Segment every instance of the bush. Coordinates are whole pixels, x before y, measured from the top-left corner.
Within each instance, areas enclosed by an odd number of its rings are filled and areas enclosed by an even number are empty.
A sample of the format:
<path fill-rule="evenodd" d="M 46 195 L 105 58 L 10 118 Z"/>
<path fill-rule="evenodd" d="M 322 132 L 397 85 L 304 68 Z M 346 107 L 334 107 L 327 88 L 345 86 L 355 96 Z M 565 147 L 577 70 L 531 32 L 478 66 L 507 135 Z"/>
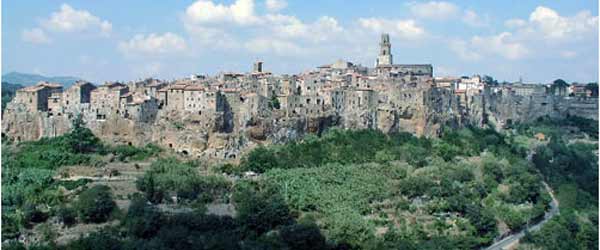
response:
<path fill-rule="evenodd" d="M 25 204 L 23 208 L 24 219 L 26 223 L 37 223 L 44 222 L 48 217 L 48 215 L 40 210 L 36 205 L 32 204 Z"/>
<path fill-rule="evenodd" d="M 132 198 L 131 204 L 128 210 L 127 215 L 122 222 L 122 224 L 129 234 L 139 238 L 149 238 L 155 235 L 160 228 L 161 224 L 161 215 L 156 209 L 151 206 L 147 204 L 147 200 L 138 195 Z"/>
<path fill-rule="evenodd" d="M 2 244 L 2 249 L 9 250 L 27 250 L 27 249 L 24 244 L 16 240 L 12 240 L 10 241 Z"/>
<path fill-rule="evenodd" d="M 247 233 L 260 235 L 280 225 L 287 225 L 291 223 L 292 219 L 290 212 L 284 200 L 278 194 L 268 190 L 262 189 L 254 183 L 248 182 L 242 182 L 237 185 L 233 197 L 237 210 L 237 218 L 244 226 Z"/>
<path fill-rule="evenodd" d="M 286 226 L 281 229 L 280 232 L 281 237 L 285 243 L 286 243 L 290 250 L 308 250 L 312 249 L 316 250 L 327 249 L 326 239 L 321 233 L 318 227 L 313 224 L 309 225 L 297 224 L 293 224 L 295 225 Z"/>
<path fill-rule="evenodd" d="M 151 143 L 150 143 L 145 146 L 140 148 L 141 147 L 136 147 L 128 145 L 118 145 L 108 150 L 115 155 L 119 161 L 131 160 L 136 161 L 140 161 L 156 155 L 162 151 L 161 148 Z"/>
<path fill-rule="evenodd" d="M 76 209 L 80 219 L 84 222 L 98 223 L 107 221 L 113 211 L 116 207 L 116 204 L 113 199 L 111 191 L 109 187 L 104 185 L 96 185 L 84 191 L 79 195 L 79 199 L 75 205 L 75 209 Z"/>
<path fill-rule="evenodd" d="M 67 249 L 96 250 L 115 250 L 122 249 L 121 246 L 124 243 L 118 239 L 118 237 L 111 232 L 103 231 L 93 232 L 86 236 L 78 239 L 70 243 Z"/>
<path fill-rule="evenodd" d="M 167 197 L 175 195 L 184 201 L 191 201 L 199 199 L 203 202 L 210 202 L 222 198 L 226 192 L 230 190 L 230 183 L 223 176 L 203 176 L 198 173 L 194 163 L 190 162 L 181 162 L 174 158 L 167 158 L 165 159 L 159 159 L 152 163 L 149 170 L 140 178 L 136 182 L 138 189 L 143 192 L 148 200 L 154 203 L 160 203 Z"/>
<path fill-rule="evenodd" d="M 58 209 L 57 214 L 58 218 L 64 225 L 69 226 L 73 225 L 77 222 L 76 217 L 77 219 L 77 212 L 73 208 L 65 206 L 62 206 Z"/>

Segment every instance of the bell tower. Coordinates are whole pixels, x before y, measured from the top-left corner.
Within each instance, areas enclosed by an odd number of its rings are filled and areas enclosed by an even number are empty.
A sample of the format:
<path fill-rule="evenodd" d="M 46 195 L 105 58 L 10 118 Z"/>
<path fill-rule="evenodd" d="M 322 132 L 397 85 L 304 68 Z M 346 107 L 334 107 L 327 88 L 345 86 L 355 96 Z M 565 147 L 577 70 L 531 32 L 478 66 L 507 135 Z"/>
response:
<path fill-rule="evenodd" d="M 389 34 L 385 33 L 381 35 L 380 48 L 379 56 L 377 57 L 376 66 L 385 65 L 391 65 L 393 64 L 393 60 L 391 52 L 391 45 L 389 37 Z"/>

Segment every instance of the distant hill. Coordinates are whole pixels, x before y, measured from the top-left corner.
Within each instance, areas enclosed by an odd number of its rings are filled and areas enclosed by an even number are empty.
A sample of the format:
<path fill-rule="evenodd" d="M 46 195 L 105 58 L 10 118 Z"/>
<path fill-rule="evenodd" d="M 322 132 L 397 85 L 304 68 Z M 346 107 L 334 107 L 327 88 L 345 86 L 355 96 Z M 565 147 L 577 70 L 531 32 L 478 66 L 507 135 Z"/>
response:
<path fill-rule="evenodd" d="M 2 82 L 5 82 L 27 86 L 33 85 L 41 81 L 45 81 L 58 83 L 62 84 L 66 88 L 70 86 L 78 80 L 80 80 L 80 78 L 70 76 L 66 76 L 48 77 L 36 74 L 31 74 L 15 72 L 11 72 L 2 76 Z"/>

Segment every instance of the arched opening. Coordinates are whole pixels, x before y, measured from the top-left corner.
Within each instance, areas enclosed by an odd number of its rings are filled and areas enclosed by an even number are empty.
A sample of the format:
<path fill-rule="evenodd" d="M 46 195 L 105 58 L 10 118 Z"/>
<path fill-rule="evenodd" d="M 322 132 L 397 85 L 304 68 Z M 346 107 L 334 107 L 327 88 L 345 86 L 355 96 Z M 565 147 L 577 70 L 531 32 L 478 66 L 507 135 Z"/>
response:
<path fill-rule="evenodd" d="M 132 146 L 132 142 L 128 142 L 128 145 L 131 146 Z"/>
<path fill-rule="evenodd" d="M 173 144 L 171 143 L 169 143 L 169 148 L 173 148 Z"/>

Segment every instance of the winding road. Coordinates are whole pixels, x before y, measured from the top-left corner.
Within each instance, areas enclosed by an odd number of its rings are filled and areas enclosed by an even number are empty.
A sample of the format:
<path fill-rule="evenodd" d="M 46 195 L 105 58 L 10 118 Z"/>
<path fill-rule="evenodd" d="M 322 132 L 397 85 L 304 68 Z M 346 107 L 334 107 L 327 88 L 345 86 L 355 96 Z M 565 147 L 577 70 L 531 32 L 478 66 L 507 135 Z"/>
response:
<path fill-rule="evenodd" d="M 525 231 L 527 230 L 531 232 L 539 230 L 543 225 L 556 215 L 559 214 L 558 202 L 555 197 L 553 191 L 545 181 L 543 184 L 553 200 L 550 203 L 550 210 L 544 214 L 544 219 L 534 225 L 528 227 L 528 229 L 524 229 L 518 232 L 516 232 L 496 242 L 492 245 L 484 249 L 486 250 L 504 250 L 516 243 L 525 235 Z"/>

